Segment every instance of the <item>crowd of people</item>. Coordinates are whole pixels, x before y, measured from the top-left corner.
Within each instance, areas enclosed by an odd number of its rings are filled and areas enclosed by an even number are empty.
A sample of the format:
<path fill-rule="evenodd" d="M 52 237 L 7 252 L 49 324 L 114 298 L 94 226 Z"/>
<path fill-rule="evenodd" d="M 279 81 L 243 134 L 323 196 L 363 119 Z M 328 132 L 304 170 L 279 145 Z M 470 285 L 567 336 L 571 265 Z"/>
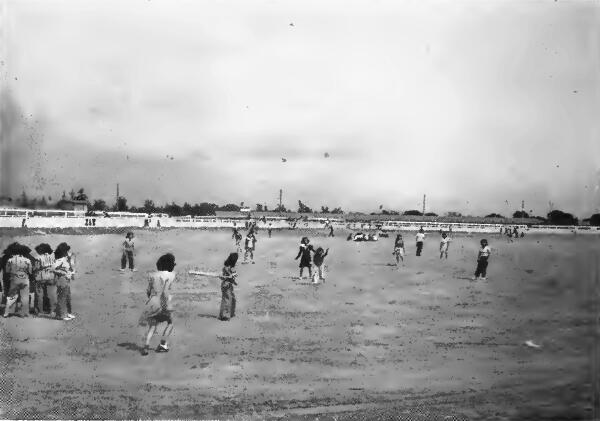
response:
<path fill-rule="evenodd" d="M 28 246 L 15 242 L 7 246 L 0 259 L 0 268 L 3 280 L 0 290 L 0 297 L 5 304 L 4 317 L 27 317 L 31 314 L 66 321 L 75 319 L 71 306 L 71 283 L 75 276 L 75 257 L 67 243 L 59 243 L 54 251 L 48 243 L 41 243 L 32 251 Z M 171 289 L 176 280 L 174 254 L 168 253 L 159 257 L 156 263 L 156 271 L 149 274 L 146 292 L 147 300 L 139 321 L 141 326 L 148 326 L 141 349 L 142 356 L 148 354 L 151 341 L 160 324 L 165 324 L 155 352 L 169 352 L 167 340 L 173 330 L 173 309 Z M 236 265 L 242 250 L 241 244 L 243 236 L 235 226 L 232 235 L 237 251 L 229 254 L 220 273 L 215 274 L 221 281 L 221 302 L 218 319 L 226 322 L 236 316 L 236 298 L 234 288 L 237 284 Z M 295 260 L 299 260 L 299 279 L 304 279 L 304 270 L 308 270 L 308 275 L 314 284 L 325 282 L 325 259 L 329 254 L 329 248 L 314 247 L 308 237 L 302 237 Z M 130 271 L 135 271 L 134 260 L 134 232 L 128 232 L 122 244 L 121 271 L 125 271 L 128 265 Z M 491 250 L 486 239 L 481 239 L 474 279 L 486 279 L 486 273 Z M 248 224 L 244 247 L 244 263 L 254 263 L 254 253 L 257 241 L 255 224 Z M 397 266 L 406 259 L 405 244 L 402 234 L 397 234 L 393 251 Z M 447 259 L 451 240 L 450 233 L 442 232 L 439 247 L 440 259 Z M 415 235 L 416 257 L 421 256 L 426 236 L 422 227 Z M 511 235 L 518 235 L 511 230 Z"/>
<path fill-rule="evenodd" d="M 75 275 L 75 257 L 67 243 L 59 243 L 54 252 L 49 244 L 42 243 L 35 247 L 35 253 L 26 245 L 15 242 L 7 246 L 0 259 L 0 271 L 2 271 L 2 283 L 0 291 L 0 297 L 5 306 L 3 317 L 7 318 L 13 316 L 25 318 L 32 314 L 67 321 L 75 318 L 71 305 L 71 283 Z"/>

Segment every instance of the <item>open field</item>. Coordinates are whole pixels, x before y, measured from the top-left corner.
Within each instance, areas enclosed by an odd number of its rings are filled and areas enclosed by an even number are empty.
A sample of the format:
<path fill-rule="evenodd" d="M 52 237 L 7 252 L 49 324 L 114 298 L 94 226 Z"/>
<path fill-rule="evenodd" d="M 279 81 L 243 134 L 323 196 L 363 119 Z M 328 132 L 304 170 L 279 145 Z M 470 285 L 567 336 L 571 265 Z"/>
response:
<path fill-rule="evenodd" d="M 511 243 L 494 235 L 487 236 L 493 249 L 486 281 L 471 281 L 480 236 L 455 236 L 448 260 L 439 260 L 437 235 L 428 235 L 422 257 L 414 257 L 413 233 L 405 233 L 407 257 L 400 269 L 392 266 L 393 235 L 370 243 L 347 242 L 341 230 L 335 239 L 289 231 L 275 233 L 271 239 L 260 230 L 254 265 L 238 265 L 238 316 L 228 323 L 216 320 L 220 299 L 219 280 L 186 275 L 189 268 L 219 270 L 229 251 L 235 251 L 230 231 L 135 230 L 138 273 L 119 273 L 121 234 L 83 235 L 32 235 L 0 238 L 2 248 L 15 239 L 29 245 L 67 241 L 78 256 L 78 276 L 72 284 L 73 306 L 78 318 L 68 323 L 36 317 L 0 319 L 0 366 L 3 390 L 0 396 L 0 418 L 244 418 L 460 420 L 589 420 L 598 416 L 598 333 L 600 241 L 594 236 L 530 236 Z M 136 324 L 145 301 L 146 271 L 153 269 L 158 255 L 171 251 L 177 258 L 178 282 L 174 290 L 175 324 L 170 353 L 140 356 L 143 329 Z M 296 255 L 301 236 L 309 235 L 315 246 L 329 247 L 327 282 L 316 286 L 298 279 Z M 529 339 L 542 346 L 538 349 L 523 345 Z"/>

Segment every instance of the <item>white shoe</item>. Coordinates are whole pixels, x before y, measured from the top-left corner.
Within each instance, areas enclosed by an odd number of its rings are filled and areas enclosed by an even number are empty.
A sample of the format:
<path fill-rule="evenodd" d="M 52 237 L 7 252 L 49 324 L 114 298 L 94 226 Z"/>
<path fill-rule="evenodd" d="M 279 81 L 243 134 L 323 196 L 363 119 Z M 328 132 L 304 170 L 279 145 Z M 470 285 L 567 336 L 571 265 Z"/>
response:
<path fill-rule="evenodd" d="M 130 271 L 134 272 L 137 272 L 137 269 L 135 268 Z"/>
<path fill-rule="evenodd" d="M 118 270 L 122 271 L 120 272 L 124 272 L 126 270 L 122 268 Z"/>
<path fill-rule="evenodd" d="M 64 321 L 68 321 L 72 320 L 72 319 L 66 316 L 61 319 Z"/>
<path fill-rule="evenodd" d="M 69 312 L 66 316 L 66 318 L 68 318 L 70 320 L 76 318 L 76 316 L 70 313 Z"/>

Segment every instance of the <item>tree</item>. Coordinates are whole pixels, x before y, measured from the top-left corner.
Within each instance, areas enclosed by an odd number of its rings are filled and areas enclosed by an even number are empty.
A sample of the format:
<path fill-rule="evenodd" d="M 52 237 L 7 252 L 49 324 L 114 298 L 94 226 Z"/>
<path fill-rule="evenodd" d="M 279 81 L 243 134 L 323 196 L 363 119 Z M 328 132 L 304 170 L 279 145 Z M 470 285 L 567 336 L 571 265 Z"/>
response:
<path fill-rule="evenodd" d="M 529 214 L 527 212 L 523 211 L 515 211 L 512 217 L 515 218 L 529 218 Z"/>
<path fill-rule="evenodd" d="M 24 189 L 19 199 L 18 205 L 21 207 L 26 208 L 29 206 L 29 199 Z"/>
<path fill-rule="evenodd" d="M 278 205 L 275 209 L 275 212 L 280 212 L 284 213 L 288 211 L 287 210 L 283 204 L 282 205 Z"/>
<path fill-rule="evenodd" d="M 500 218 L 504 219 L 504 216 L 501 215 L 496 213 L 493 213 L 486 215 L 485 218 Z"/>
<path fill-rule="evenodd" d="M 182 207 L 182 215 L 193 215 L 193 209 L 191 205 L 187 202 L 184 202 L 183 206 Z"/>
<path fill-rule="evenodd" d="M 182 214 L 182 207 L 174 202 L 169 203 L 171 204 L 166 204 L 164 207 L 165 212 L 171 216 L 181 216 Z"/>
<path fill-rule="evenodd" d="M 421 216 L 423 215 L 422 212 L 421 212 L 417 210 L 410 210 L 403 212 L 403 215 L 410 215 L 417 216 Z"/>
<path fill-rule="evenodd" d="M 462 214 L 460 212 L 450 211 L 446 213 L 447 218 L 448 217 L 462 217 Z"/>
<path fill-rule="evenodd" d="M 86 193 L 84 192 L 84 188 L 80 188 L 75 196 L 75 199 L 73 200 L 86 201 L 86 202 L 88 201 L 88 197 Z"/>
<path fill-rule="evenodd" d="M 75 191 L 73 189 L 69 192 L 69 196 L 71 200 L 75 200 Z"/>
<path fill-rule="evenodd" d="M 98 199 L 93 201 L 92 210 L 97 211 L 103 211 L 107 210 L 107 206 L 105 201 L 102 199 Z"/>
<path fill-rule="evenodd" d="M 595 213 L 597 214 L 594 214 L 590 217 L 589 222 L 591 226 L 600 226 L 600 213 Z"/>
<path fill-rule="evenodd" d="M 298 201 L 298 213 L 312 213 L 312 209 L 307 206 L 304 204 L 299 200 Z"/>
<path fill-rule="evenodd" d="M 258 212 L 262 212 L 263 210 L 263 205 L 259 203 L 257 203 L 256 206 L 256 211 Z"/>
<path fill-rule="evenodd" d="M 235 212 L 239 212 L 241 208 L 240 206 L 233 204 L 225 204 L 227 205 L 218 208 L 217 210 L 224 211 Z M 242 204 L 243 206 L 243 201 Z"/>
<path fill-rule="evenodd" d="M 321 213 L 330 213 L 329 208 L 326 206 L 321 206 Z"/>
<path fill-rule="evenodd" d="M 578 219 L 571 214 L 558 210 L 553 210 L 547 214 L 547 220 L 548 224 L 553 225 L 578 225 Z"/>
<path fill-rule="evenodd" d="M 119 196 L 115 205 L 115 211 L 120 212 L 126 212 L 128 211 L 127 200 L 125 197 L 121 196 Z"/>
<path fill-rule="evenodd" d="M 424 216 L 426 216 L 437 217 L 438 215 L 436 213 L 432 212 L 427 212 L 429 213 L 425 213 Z"/>
<path fill-rule="evenodd" d="M 334 208 L 331 212 L 333 214 L 342 214 L 344 213 L 342 209 L 340 208 L 342 207 L 336 207 L 338 208 Z"/>
<path fill-rule="evenodd" d="M 144 212 L 149 214 L 157 212 L 156 211 L 156 207 L 152 199 L 147 199 L 144 201 L 143 210 Z"/>
<path fill-rule="evenodd" d="M 197 211 L 197 215 L 202 216 L 216 215 L 216 211 L 219 209 L 217 205 L 213 203 L 212 203 L 203 202 L 198 205 Z"/>

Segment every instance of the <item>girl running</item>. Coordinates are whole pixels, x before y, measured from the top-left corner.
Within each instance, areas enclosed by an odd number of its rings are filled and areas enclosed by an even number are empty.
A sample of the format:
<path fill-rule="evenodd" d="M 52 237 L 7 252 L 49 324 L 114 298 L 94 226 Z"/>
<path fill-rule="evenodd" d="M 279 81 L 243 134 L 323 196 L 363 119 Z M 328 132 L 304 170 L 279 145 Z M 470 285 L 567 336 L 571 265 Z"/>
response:
<path fill-rule="evenodd" d="M 238 284 L 236 281 L 237 273 L 234 269 L 238 259 L 238 253 L 230 253 L 224 264 L 221 277 L 220 278 L 222 282 L 221 284 L 222 298 L 219 315 L 219 320 L 224 321 L 228 321 L 235 316 L 236 303 L 236 299 L 233 286 Z"/>
<path fill-rule="evenodd" d="M 141 325 L 148 325 L 148 330 L 145 337 L 145 342 L 141 352 L 143 356 L 148 355 L 151 340 L 159 324 L 166 323 L 160 342 L 155 351 L 158 352 L 168 352 L 169 348 L 166 340 L 173 331 L 173 325 L 172 314 L 173 310 L 172 301 L 171 288 L 176 276 L 174 269 L 176 264 L 174 254 L 168 253 L 159 258 L 156 263 L 157 271 L 150 274 L 148 281 L 147 294 L 148 300 L 140 321 Z"/>

